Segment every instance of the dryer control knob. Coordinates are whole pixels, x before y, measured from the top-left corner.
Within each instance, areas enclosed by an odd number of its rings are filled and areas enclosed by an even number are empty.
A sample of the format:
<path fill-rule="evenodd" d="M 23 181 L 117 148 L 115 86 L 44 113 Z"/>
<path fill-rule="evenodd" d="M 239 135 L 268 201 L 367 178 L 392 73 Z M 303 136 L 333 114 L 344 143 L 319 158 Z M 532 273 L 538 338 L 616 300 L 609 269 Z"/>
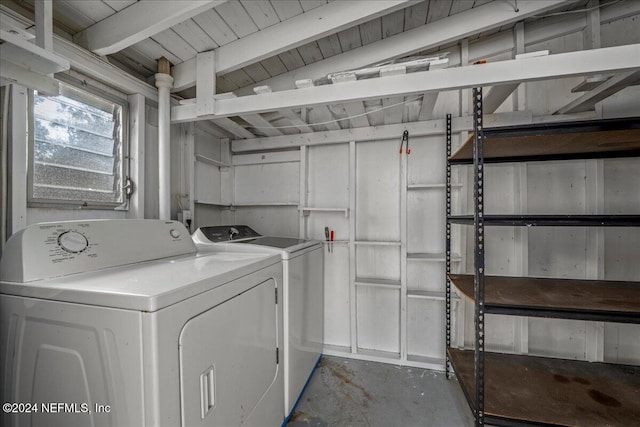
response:
<path fill-rule="evenodd" d="M 174 238 L 178 238 L 180 237 L 180 233 L 179 230 L 173 229 L 171 229 L 169 233 Z"/>
<path fill-rule="evenodd" d="M 79 253 L 84 251 L 88 246 L 88 241 L 86 237 L 82 234 L 78 232 L 74 231 L 68 231 L 63 233 L 58 236 L 58 243 L 62 249 L 68 252 L 73 253 Z"/>

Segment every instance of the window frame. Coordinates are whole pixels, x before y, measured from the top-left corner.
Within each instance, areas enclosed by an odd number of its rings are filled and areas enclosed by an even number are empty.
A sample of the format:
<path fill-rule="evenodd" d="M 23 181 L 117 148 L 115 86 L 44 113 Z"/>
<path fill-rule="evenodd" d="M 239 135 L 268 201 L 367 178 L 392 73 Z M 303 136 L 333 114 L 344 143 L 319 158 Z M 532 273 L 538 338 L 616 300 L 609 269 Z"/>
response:
<path fill-rule="evenodd" d="M 121 156 L 119 160 L 122 178 L 122 202 L 106 202 L 70 200 L 34 197 L 33 192 L 35 150 L 35 91 L 30 89 L 28 93 L 28 160 L 27 183 L 27 208 L 36 208 L 78 209 L 93 210 L 105 210 L 124 211 L 128 210 L 131 193 L 129 177 L 130 164 L 129 145 L 129 105 L 127 100 L 110 93 L 70 76 L 64 75 L 64 77 L 56 76 L 61 86 L 65 85 L 77 90 L 82 91 L 119 106 L 121 113 Z"/>

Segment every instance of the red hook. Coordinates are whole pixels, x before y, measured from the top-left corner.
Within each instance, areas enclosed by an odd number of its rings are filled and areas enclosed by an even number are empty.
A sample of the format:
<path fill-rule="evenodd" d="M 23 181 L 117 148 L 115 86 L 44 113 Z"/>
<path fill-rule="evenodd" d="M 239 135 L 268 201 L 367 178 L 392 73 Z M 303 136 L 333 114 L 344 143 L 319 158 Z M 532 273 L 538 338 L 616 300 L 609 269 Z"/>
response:
<path fill-rule="evenodd" d="M 403 146 L 406 140 L 406 153 L 408 156 L 411 152 L 410 148 L 409 147 L 409 134 L 407 130 L 406 129 L 403 133 L 400 148 L 399 153 L 402 154 L 403 152 Z"/>

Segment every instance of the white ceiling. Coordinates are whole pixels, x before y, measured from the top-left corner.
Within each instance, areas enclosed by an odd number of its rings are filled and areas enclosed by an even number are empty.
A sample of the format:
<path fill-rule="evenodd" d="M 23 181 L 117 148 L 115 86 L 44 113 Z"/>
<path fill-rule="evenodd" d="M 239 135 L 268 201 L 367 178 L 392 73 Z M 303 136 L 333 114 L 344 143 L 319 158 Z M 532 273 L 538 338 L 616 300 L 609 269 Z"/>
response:
<path fill-rule="evenodd" d="M 471 20 L 492 3 L 499 3 L 513 12 L 515 18 L 484 27 L 482 31 L 464 35 L 470 44 L 507 32 L 511 33 L 515 22 L 522 19 L 539 20 L 540 15 L 517 17 L 514 8 L 533 1 L 481 0 L 427 0 L 421 1 L 389 0 L 400 4 L 363 22 L 354 15 L 352 25 L 343 25 L 331 32 L 331 25 L 324 24 L 328 29 L 312 40 L 297 42 L 295 33 L 290 35 L 286 50 L 245 61 L 240 68 L 216 73 L 216 88 L 218 93 L 234 92 L 240 95 L 251 94 L 254 86 L 270 84 L 274 91 L 283 88 L 295 88 L 295 81 L 305 76 L 306 70 L 320 70 L 323 64 L 337 64 L 331 73 L 363 67 L 350 65 L 348 60 L 337 59 L 357 54 L 366 46 L 374 50 L 381 45 L 377 58 L 394 59 L 408 56 L 414 58 L 455 49 L 460 40 L 451 40 L 409 53 L 388 48 L 393 37 L 420 28 L 425 28 L 448 19 L 462 27 L 460 20 L 452 21 L 456 15 L 478 9 L 477 15 L 469 14 Z M 351 2 L 375 4 L 376 0 L 258 0 L 230 0 L 223 2 L 198 2 L 210 5 L 198 8 L 197 13 L 106 56 L 108 61 L 142 80 L 149 81 L 156 72 L 158 58 L 165 57 L 175 66 L 187 67 L 199 53 L 226 46 L 230 52 L 244 39 L 268 45 L 269 41 L 261 40 L 263 34 L 273 34 L 288 28 L 306 16 L 323 16 L 324 10 L 329 21 L 341 7 L 348 12 Z M 214 122 L 221 135 L 243 138 L 340 129 L 417 121 L 429 117 L 423 110 L 434 102 L 425 96 L 413 99 L 384 99 L 316 108 L 311 111 L 280 111 L 245 117 L 235 117 Z M 164 0 L 55 0 L 53 4 L 54 28 L 59 35 L 77 41 L 84 33 L 119 18 L 119 23 L 141 3 L 149 3 L 159 12 L 173 1 Z M 27 17 L 33 18 L 33 0 L 3 0 L 4 5 Z M 550 12 L 585 8 L 588 0 L 564 2 Z M 181 88 L 173 95 L 179 98 L 194 98 L 194 88 Z M 198 3 L 184 0 L 181 5 Z M 312 80 L 319 77 L 308 71 Z M 461 23 L 473 27 L 472 21 Z M 407 103 L 393 109 L 398 102 Z M 391 111 L 379 109 L 387 106 Z M 356 115 L 353 119 L 343 119 Z"/>

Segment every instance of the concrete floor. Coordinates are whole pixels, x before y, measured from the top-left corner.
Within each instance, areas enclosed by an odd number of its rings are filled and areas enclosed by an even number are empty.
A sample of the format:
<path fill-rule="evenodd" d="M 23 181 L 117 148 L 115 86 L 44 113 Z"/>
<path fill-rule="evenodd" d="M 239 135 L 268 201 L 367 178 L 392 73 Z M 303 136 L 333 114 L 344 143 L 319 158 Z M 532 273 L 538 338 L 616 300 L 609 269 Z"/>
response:
<path fill-rule="evenodd" d="M 444 373 L 420 369 L 336 357 L 324 356 L 321 360 L 293 413 L 287 427 L 332 427 L 351 426 L 384 427 L 401 426 L 405 427 L 420 426 L 464 427 L 473 425 L 473 417 L 456 380 L 447 380 Z"/>

